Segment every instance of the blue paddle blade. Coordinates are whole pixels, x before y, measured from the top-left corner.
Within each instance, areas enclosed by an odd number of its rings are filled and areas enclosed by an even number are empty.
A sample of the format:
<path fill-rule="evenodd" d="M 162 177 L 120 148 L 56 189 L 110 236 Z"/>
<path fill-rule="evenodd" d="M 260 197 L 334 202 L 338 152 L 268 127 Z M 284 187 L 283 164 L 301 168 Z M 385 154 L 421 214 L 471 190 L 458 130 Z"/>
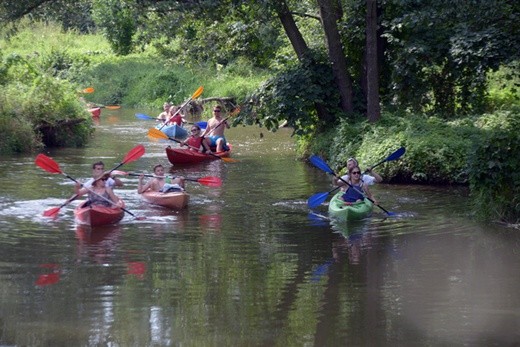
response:
<path fill-rule="evenodd" d="M 145 114 L 140 113 L 136 113 L 135 115 L 138 119 L 147 120 L 154 120 L 156 119 Z"/>
<path fill-rule="evenodd" d="M 329 192 L 321 192 L 323 193 L 319 193 L 315 194 L 308 199 L 307 203 L 309 208 L 314 208 L 320 205 L 326 200 L 328 195 L 329 195 Z"/>
<path fill-rule="evenodd" d="M 207 122 L 203 121 L 198 122 L 194 123 L 199 126 L 202 130 L 203 129 L 207 128 Z"/>
<path fill-rule="evenodd" d="M 319 157 L 315 155 L 312 155 L 310 158 L 311 163 L 318 168 L 330 174 L 334 175 L 334 173 L 332 170 L 324 160 Z"/>
<path fill-rule="evenodd" d="M 395 160 L 399 158 L 405 153 L 406 149 L 403 147 L 401 147 L 393 153 L 387 157 L 386 161 L 390 161 Z"/>

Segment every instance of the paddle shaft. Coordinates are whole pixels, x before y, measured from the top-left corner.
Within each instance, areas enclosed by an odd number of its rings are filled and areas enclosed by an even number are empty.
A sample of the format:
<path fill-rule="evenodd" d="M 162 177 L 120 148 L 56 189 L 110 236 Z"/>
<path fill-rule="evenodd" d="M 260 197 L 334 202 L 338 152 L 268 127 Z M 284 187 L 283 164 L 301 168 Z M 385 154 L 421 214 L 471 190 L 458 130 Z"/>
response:
<path fill-rule="evenodd" d="M 194 92 L 186 102 L 182 104 L 174 114 L 167 119 L 159 129 L 160 130 L 174 117 L 190 102 L 195 98 L 199 96 L 202 92 L 202 86 L 201 86 Z"/>
<path fill-rule="evenodd" d="M 159 176 L 151 174 L 144 174 L 132 173 L 128 173 L 129 176 L 134 176 L 138 177 L 142 175 L 145 177 L 159 178 L 163 178 L 164 179 L 169 178 L 173 179 L 179 177 L 177 176 Z M 185 180 L 190 181 L 198 182 L 199 179 L 193 178 L 184 178 Z"/>

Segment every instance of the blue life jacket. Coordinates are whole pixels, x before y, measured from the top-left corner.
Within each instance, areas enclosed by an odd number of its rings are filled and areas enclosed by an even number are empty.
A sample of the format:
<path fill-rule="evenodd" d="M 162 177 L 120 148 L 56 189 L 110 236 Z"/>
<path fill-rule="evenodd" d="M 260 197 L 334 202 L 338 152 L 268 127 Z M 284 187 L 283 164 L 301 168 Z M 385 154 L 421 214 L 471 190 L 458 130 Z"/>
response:
<path fill-rule="evenodd" d="M 353 185 L 352 183 L 352 187 L 349 186 L 345 193 L 342 195 L 342 199 L 347 202 L 351 202 L 351 203 L 355 202 L 360 199 L 362 200 L 364 199 L 364 195 L 359 192 L 363 192 L 362 186 L 362 182 L 360 185 Z"/>

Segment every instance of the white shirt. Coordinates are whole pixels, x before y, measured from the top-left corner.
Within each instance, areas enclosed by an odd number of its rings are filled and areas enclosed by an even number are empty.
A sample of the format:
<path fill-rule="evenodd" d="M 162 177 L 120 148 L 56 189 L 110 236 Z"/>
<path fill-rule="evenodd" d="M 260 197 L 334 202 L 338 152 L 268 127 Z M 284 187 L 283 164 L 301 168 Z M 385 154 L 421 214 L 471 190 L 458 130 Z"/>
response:
<path fill-rule="evenodd" d="M 372 176 L 367 174 L 363 174 L 361 178 L 364 184 L 370 185 L 374 185 L 376 182 L 376 178 Z M 348 182 L 349 178 L 349 176 L 348 174 L 343 176 L 340 178 Z"/>
<path fill-rule="evenodd" d="M 109 177 L 107 181 L 105 181 L 105 187 L 112 188 L 115 186 L 115 180 L 110 177 Z M 94 181 L 94 178 L 91 178 L 84 183 L 83 182 L 83 186 L 87 188 L 91 188 Z"/>

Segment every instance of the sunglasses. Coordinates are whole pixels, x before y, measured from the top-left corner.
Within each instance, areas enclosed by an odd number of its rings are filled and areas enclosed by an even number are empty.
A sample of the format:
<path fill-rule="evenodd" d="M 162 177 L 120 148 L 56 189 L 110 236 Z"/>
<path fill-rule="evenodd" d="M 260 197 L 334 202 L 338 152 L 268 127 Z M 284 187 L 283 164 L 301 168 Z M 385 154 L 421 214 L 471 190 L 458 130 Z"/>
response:
<path fill-rule="evenodd" d="M 213 112 L 219 113 L 222 111 L 220 110 L 213 110 Z"/>
<path fill-rule="evenodd" d="M 356 174 L 358 175 L 362 173 L 359 171 L 353 171 L 352 173 L 353 175 Z"/>
<path fill-rule="evenodd" d="M 191 129 L 191 132 L 194 133 L 199 131 L 199 129 Z"/>

